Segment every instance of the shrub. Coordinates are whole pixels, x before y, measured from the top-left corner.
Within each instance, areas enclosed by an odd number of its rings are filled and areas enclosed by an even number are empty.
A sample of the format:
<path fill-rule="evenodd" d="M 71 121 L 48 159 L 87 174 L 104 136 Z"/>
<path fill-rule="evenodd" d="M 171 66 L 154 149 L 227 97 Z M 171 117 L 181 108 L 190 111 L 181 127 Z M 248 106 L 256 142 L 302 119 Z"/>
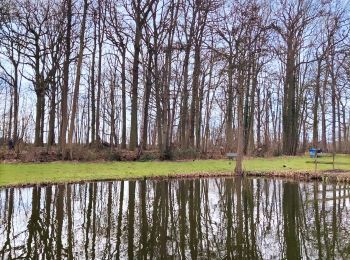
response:
<path fill-rule="evenodd" d="M 172 149 L 168 149 L 166 150 L 165 150 L 163 154 L 160 157 L 161 160 L 174 160 L 175 158 L 174 153 Z"/>
<path fill-rule="evenodd" d="M 107 159 L 111 161 L 121 161 L 122 159 L 122 158 L 121 154 L 117 151 L 109 151 L 111 152 L 107 153 L 108 157 Z"/>
<path fill-rule="evenodd" d="M 97 159 L 97 156 L 95 152 L 91 150 L 87 150 L 84 154 L 83 152 L 83 157 L 82 159 L 86 161 L 93 161 Z"/>
<path fill-rule="evenodd" d="M 173 159 L 181 160 L 188 159 L 194 159 L 199 158 L 200 153 L 199 152 L 197 149 L 193 148 L 188 148 L 186 149 L 178 149 L 174 150 L 173 155 Z"/>
<path fill-rule="evenodd" d="M 154 154 L 150 153 L 144 153 L 146 154 L 142 154 L 139 159 L 139 161 L 145 162 L 148 161 L 153 161 L 159 158 Z"/>
<path fill-rule="evenodd" d="M 0 150 L 0 160 L 4 160 L 5 158 L 5 151 L 1 149 Z"/>
<path fill-rule="evenodd" d="M 93 161 L 97 159 L 97 155 L 95 151 L 88 149 L 84 149 L 84 147 L 80 146 L 75 146 L 73 150 L 73 160 L 84 161 Z"/>

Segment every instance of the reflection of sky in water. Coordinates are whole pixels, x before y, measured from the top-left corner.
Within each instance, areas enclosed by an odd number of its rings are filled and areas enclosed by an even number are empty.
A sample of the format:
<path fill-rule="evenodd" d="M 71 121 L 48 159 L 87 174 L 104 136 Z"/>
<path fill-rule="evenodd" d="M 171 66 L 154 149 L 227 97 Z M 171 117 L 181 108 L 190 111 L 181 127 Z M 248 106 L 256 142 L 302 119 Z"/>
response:
<path fill-rule="evenodd" d="M 124 185 L 121 218 L 119 214 L 121 182 L 103 182 L 34 188 L 0 189 L 0 256 L 26 257 L 30 246 L 32 250 L 29 257 L 35 257 L 35 253 L 56 256 L 59 251 L 64 259 L 70 251 L 70 240 L 72 256 L 78 258 L 111 258 L 116 255 L 119 240 L 120 259 L 130 257 L 128 249 L 133 243 L 132 256 L 137 258 L 143 254 L 156 258 L 184 255 L 189 258 L 205 256 L 224 258 L 228 255 L 238 258 L 248 257 L 268 259 L 292 258 L 294 249 L 300 257 L 318 258 L 320 251 L 323 257 L 345 258 L 349 256 L 350 252 L 348 235 L 350 230 L 349 186 L 344 184 L 300 183 L 261 179 L 213 179 L 196 180 L 146 181 L 145 205 L 142 201 L 142 181 L 137 181 L 135 186 L 134 207 L 134 226 L 130 227 L 129 207 L 129 182 L 125 181 Z M 13 210 L 10 227 L 8 221 L 11 192 L 13 192 Z M 68 218 L 68 187 L 70 188 L 71 218 Z M 40 205 L 36 210 L 33 206 L 33 201 L 40 201 Z M 63 217 L 62 226 L 59 225 L 59 212 Z M 63 250 L 57 250 L 60 240 Z M 61 240 L 57 235 L 62 228 Z M 147 241 L 142 235 L 145 229 Z M 128 239 L 133 232 L 133 240 Z M 51 188 L 51 197 L 47 196 Z M 146 214 L 142 214 L 144 207 Z"/>

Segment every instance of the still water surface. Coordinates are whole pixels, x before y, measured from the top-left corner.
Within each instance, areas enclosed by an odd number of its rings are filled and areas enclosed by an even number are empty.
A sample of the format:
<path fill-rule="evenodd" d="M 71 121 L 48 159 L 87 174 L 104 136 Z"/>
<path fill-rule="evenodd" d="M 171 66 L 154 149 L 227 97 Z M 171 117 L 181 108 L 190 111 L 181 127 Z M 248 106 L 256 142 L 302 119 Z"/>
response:
<path fill-rule="evenodd" d="M 101 182 L 40 187 L 0 189 L 0 259 L 22 258 L 27 259 L 294 259 L 350 259 L 350 186 L 346 184 L 335 184 L 292 182 L 277 180 L 243 178 L 214 178 L 195 180 L 154 180 Z"/>

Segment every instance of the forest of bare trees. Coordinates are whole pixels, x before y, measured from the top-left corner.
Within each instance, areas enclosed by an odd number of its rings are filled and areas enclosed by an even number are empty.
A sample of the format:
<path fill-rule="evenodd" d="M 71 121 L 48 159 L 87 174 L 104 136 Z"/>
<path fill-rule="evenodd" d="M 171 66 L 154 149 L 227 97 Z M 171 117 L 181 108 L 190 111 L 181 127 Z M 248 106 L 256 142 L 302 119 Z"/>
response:
<path fill-rule="evenodd" d="M 294 155 L 312 146 L 328 151 L 350 152 L 350 5 L 348 1 L 330 0 L 239 0 L 235 1 L 167 0 L 5 0 L 0 3 L 0 136 L 3 143 L 11 139 L 15 145 L 19 143 L 54 149 L 69 159 L 77 145 L 105 145 L 117 150 L 156 150 L 166 159 L 173 149 L 191 150 L 204 155 L 217 150 L 238 152 L 238 155 Z"/>

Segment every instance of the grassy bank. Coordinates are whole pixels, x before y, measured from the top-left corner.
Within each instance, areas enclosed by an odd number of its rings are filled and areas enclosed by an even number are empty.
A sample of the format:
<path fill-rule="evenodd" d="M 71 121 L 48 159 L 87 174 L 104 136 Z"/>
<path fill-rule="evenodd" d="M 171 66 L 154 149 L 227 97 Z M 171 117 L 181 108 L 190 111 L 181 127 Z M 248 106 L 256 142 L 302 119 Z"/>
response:
<path fill-rule="evenodd" d="M 233 172 L 234 167 L 234 163 L 227 160 L 199 160 L 195 161 L 171 162 L 109 162 L 87 163 L 61 162 L 48 163 L 0 164 L 0 186 L 22 185 L 46 183 L 76 182 L 87 180 L 99 180 L 122 179 L 139 178 L 161 176 L 194 175 L 203 174 L 208 175 L 227 174 Z M 315 167 L 312 159 L 305 157 L 278 157 L 274 158 L 255 158 L 244 160 L 244 170 L 251 173 L 284 173 L 313 172 Z M 350 171 L 350 155 L 337 155 L 336 160 L 335 169 L 346 171 Z M 318 171 L 327 171 L 333 169 L 332 160 L 331 156 L 330 157 L 319 158 Z"/>

